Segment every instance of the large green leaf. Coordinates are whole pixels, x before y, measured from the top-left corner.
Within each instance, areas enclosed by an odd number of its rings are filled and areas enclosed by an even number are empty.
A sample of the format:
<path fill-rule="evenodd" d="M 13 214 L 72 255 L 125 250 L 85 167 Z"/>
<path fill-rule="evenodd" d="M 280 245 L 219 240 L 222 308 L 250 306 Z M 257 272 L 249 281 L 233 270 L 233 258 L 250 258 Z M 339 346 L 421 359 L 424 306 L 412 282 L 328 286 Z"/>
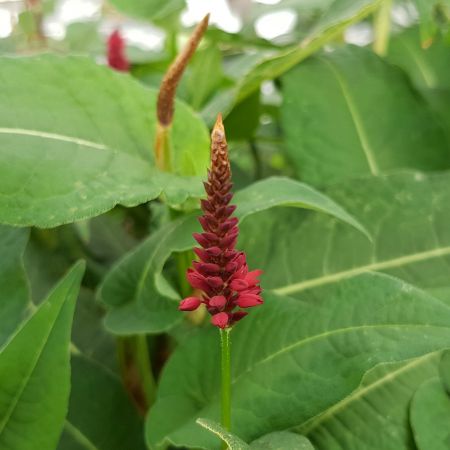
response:
<path fill-rule="evenodd" d="M 414 448 L 414 441 L 409 424 L 409 408 L 412 397 L 419 386 L 425 381 L 436 376 L 440 354 L 432 353 L 404 363 L 396 363 L 384 364 L 374 368 L 365 375 L 359 388 L 318 416 L 313 418 L 301 427 L 297 431 L 307 434 L 317 450 L 409 450 Z"/>
<path fill-rule="evenodd" d="M 145 450 L 145 445 L 143 437 L 142 421 L 138 416 L 128 397 L 120 380 L 99 365 L 81 355 L 72 355 L 71 361 L 72 371 L 72 385 L 69 410 L 64 431 L 58 446 L 59 450 Z"/>
<path fill-rule="evenodd" d="M 389 47 L 389 51 L 387 57 L 390 62 L 400 67 L 408 73 L 414 85 L 422 94 L 441 119 L 447 133 L 449 144 L 450 142 L 450 78 L 448 74 L 450 70 L 450 46 L 443 36 L 437 36 L 431 46 L 427 49 L 423 49 L 420 44 L 419 31 L 417 27 L 413 27 L 392 38 Z"/>
<path fill-rule="evenodd" d="M 7 339 L 25 317 L 30 304 L 29 299 L 29 291 L 22 260 L 24 250 L 28 240 L 28 231 L 23 229 L 17 229 L 0 225 L 0 325 L 0 347 L 4 344 Z"/>
<path fill-rule="evenodd" d="M 172 253 L 191 249 L 194 243 L 191 233 L 199 231 L 197 213 L 166 225 L 125 256 L 107 275 L 100 288 L 99 295 L 109 308 L 105 325 L 116 334 L 130 334 L 144 332 L 154 333 L 164 331 L 183 318 L 177 309 L 179 298 L 178 294 L 168 287 L 162 275 L 163 266 Z M 296 207 L 313 209 L 333 215 L 363 231 L 363 227 L 334 202 L 324 195 L 304 184 L 285 178 L 270 178 L 254 184 L 236 194 L 235 202 L 238 206 L 236 213 L 241 221 L 252 214 L 275 206 L 286 205 Z"/>
<path fill-rule="evenodd" d="M 182 203 L 189 195 L 201 195 L 201 184 L 198 180 L 159 172 L 154 168 L 153 145 L 155 139 L 156 117 L 155 109 L 157 92 L 143 86 L 129 76 L 98 65 L 87 58 L 44 55 L 27 58 L 1 58 L 3 79 L 0 100 L 0 222 L 16 225 L 33 225 L 47 227 L 101 214 L 119 203 L 131 206 L 156 198 L 164 191 L 166 199 L 171 203 Z M 172 131 L 173 165 L 178 175 L 204 175 L 209 160 L 208 137 L 205 125 L 188 107 L 178 102 Z"/>
<path fill-rule="evenodd" d="M 450 288 L 448 273 L 450 261 L 450 230 L 449 225 L 450 173 L 424 175 L 418 172 L 356 179 L 330 187 L 328 193 L 367 228 L 372 237 L 373 243 L 351 227 L 343 226 L 335 220 L 326 216 L 292 209 L 279 209 L 276 214 L 265 212 L 255 215 L 241 226 L 240 247 L 247 252 L 249 266 L 263 268 L 263 287 L 274 289 L 282 295 L 291 295 L 326 284 L 332 284 L 368 271 L 382 271 L 398 277 L 426 289 Z"/>
<path fill-rule="evenodd" d="M 358 22 L 375 10 L 381 2 L 378 0 L 334 0 L 322 14 L 314 27 L 306 38 L 298 45 L 293 48 L 276 53 L 265 57 L 254 67 L 249 72 L 240 82 L 238 86 L 238 100 L 241 100 L 258 88 L 263 80 L 276 78 L 309 56 L 320 48 L 326 43 L 334 39 L 342 33 L 345 28 L 354 23 Z"/>
<path fill-rule="evenodd" d="M 328 197 L 311 187 L 303 183 L 284 177 L 270 177 L 252 184 L 236 193 L 234 200 L 238 207 L 236 214 L 242 220 L 248 216 L 255 213 L 279 206 L 288 206 L 314 210 L 328 214 L 337 218 L 343 222 L 351 225 L 356 229 L 367 235 L 367 231 L 350 215 L 340 206 Z"/>
<path fill-rule="evenodd" d="M 69 399 L 70 379 L 69 347 L 73 312 L 80 282 L 84 271 L 84 264 L 77 264 L 55 288 L 47 299 L 29 320 L 14 335 L 0 354 L 0 449 L 16 450 L 55 449 L 63 425 Z"/>
<path fill-rule="evenodd" d="M 365 372 L 381 362 L 393 362 L 420 356 L 450 345 L 450 308 L 432 297 L 399 280 L 380 274 L 367 274 L 333 285 L 329 285 L 307 292 L 298 299 L 265 293 L 265 305 L 253 311 L 232 332 L 233 355 L 232 360 L 232 431 L 247 442 L 273 430 L 281 430 L 299 425 L 324 412 L 358 387 Z M 195 421 L 198 416 L 217 420 L 220 415 L 220 365 L 218 331 L 208 326 L 182 344 L 168 363 L 161 379 L 157 400 L 147 419 L 147 434 L 148 444 L 155 447 L 166 443 L 210 449 L 218 448 L 209 434 L 200 433 Z"/>
<path fill-rule="evenodd" d="M 286 148 L 299 176 L 306 181 L 316 185 L 335 182 L 351 177 L 366 174 L 378 175 L 397 168 L 413 168 L 423 170 L 441 170 L 450 167 L 450 154 L 446 145 L 446 137 L 442 127 L 424 101 L 410 85 L 402 71 L 385 62 L 368 49 L 351 46 L 347 46 L 328 55 L 312 58 L 283 77 L 284 102 L 282 108 L 282 122 L 286 138 Z"/>
<path fill-rule="evenodd" d="M 414 437 L 418 450 L 448 450 L 450 446 L 450 395 L 446 392 L 440 379 L 436 377 L 422 384 L 415 394 L 411 404 L 411 425 L 413 429 Z"/>
<path fill-rule="evenodd" d="M 402 277 L 446 298 L 449 285 L 448 270 L 450 259 L 450 231 L 448 227 L 448 206 L 450 199 L 450 174 L 424 175 L 420 173 L 407 173 L 388 176 L 363 178 L 336 185 L 329 189 L 330 194 L 365 225 L 373 237 L 373 244 L 352 230 L 327 217 L 293 210 L 279 210 L 277 215 L 267 212 L 251 217 L 241 228 L 241 245 L 247 252 L 251 266 L 264 268 L 263 287 L 279 288 L 279 292 L 294 295 L 304 292 L 315 296 L 318 286 L 333 285 L 369 270 L 380 270 Z M 307 433 L 317 448 L 325 450 L 398 449 L 410 449 L 413 441 L 407 421 L 409 401 L 420 383 L 436 375 L 435 357 L 431 356 L 397 366 L 388 365 L 376 369 L 365 378 L 360 389 L 299 429 L 303 433 Z M 264 236 L 274 236 L 277 242 L 266 240 Z M 365 417 L 364 421 L 355 423 L 355 417 Z M 387 430 L 379 437 L 379 429 Z"/>

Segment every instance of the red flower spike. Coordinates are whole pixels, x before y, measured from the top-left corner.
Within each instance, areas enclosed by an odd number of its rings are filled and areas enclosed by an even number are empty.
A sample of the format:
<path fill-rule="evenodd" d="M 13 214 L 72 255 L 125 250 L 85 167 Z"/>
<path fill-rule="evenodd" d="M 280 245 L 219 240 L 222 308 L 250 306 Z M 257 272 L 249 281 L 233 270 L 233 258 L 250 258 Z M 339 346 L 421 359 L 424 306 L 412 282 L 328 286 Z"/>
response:
<path fill-rule="evenodd" d="M 187 278 L 192 287 L 203 291 L 203 300 L 191 296 L 181 302 L 180 309 L 187 310 L 191 307 L 195 310 L 202 302 L 212 316 L 211 323 L 220 328 L 229 328 L 249 313 L 239 308 L 248 308 L 257 306 L 263 303 L 258 277 L 262 274 L 260 270 L 249 271 L 245 254 L 235 249 L 239 231 L 237 217 L 231 217 L 237 207 L 229 204 L 233 196 L 232 192 L 231 173 L 226 140 L 221 115 L 219 115 L 211 135 L 211 167 L 208 171 L 208 181 L 204 183 L 207 199 L 201 200 L 201 205 L 204 215 L 198 219 L 204 232 L 192 234 L 202 248 L 195 248 L 194 252 L 200 260 L 193 263 L 193 268 L 188 269 Z"/>
<path fill-rule="evenodd" d="M 129 62 L 125 54 L 125 43 L 119 31 L 120 30 L 116 30 L 109 36 L 107 45 L 108 47 L 108 65 L 113 68 L 119 71 L 128 72 L 130 68 Z"/>

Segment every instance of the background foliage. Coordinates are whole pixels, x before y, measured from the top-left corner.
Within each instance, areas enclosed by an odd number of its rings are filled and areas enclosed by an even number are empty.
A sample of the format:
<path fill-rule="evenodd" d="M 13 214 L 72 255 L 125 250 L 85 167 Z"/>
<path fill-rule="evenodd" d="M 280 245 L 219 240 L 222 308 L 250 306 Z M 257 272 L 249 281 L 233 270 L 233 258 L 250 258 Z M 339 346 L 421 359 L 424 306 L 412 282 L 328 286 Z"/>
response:
<path fill-rule="evenodd" d="M 0 450 L 130 450 L 169 448 L 220 449 L 220 438 L 232 449 L 377 450 L 448 450 L 450 446 L 450 208 L 450 3 L 446 0 L 283 0 L 276 2 L 229 1 L 240 30 L 227 32 L 215 15 L 178 88 L 172 135 L 172 172 L 162 172 L 155 166 L 156 95 L 162 77 L 190 32 L 184 0 L 113 0 L 95 3 L 94 14 L 71 21 L 62 33 L 54 33 L 54 22 L 69 3 L 47 0 L 5 1 L 0 8 L 12 21 L 0 44 Z M 250 266 L 263 269 L 264 306 L 253 312 L 233 331 L 233 424 L 231 434 L 219 426 L 219 349 L 216 332 L 199 313 L 186 317 L 177 311 L 178 300 L 190 293 L 183 274 L 191 262 L 192 232 L 198 231 L 197 210 L 209 157 L 208 130 L 219 112 L 224 113 L 241 227 L 239 247 L 247 252 Z M 107 36 L 116 28 L 124 34 L 131 73 L 118 73 L 105 65 Z M 275 18 L 284 16 L 296 19 L 287 28 Z M 161 45 L 145 45 L 159 35 Z"/>

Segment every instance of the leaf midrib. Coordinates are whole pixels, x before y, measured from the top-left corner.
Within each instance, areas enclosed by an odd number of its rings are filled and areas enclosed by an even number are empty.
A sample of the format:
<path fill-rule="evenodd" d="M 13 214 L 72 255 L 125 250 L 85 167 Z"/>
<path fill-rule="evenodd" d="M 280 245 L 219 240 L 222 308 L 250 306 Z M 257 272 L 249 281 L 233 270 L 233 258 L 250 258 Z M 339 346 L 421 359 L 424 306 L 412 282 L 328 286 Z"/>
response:
<path fill-rule="evenodd" d="M 361 386 L 351 394 L 328 409 L 323 413 L 294 428 L 301 430 L 301 433 L 306 435 L 322 424 L 326 420 L 343 410 L 354 401 L 365 396 L 382 386 L 386 383 L 396 379 L 399 376 L 415 367 L 420 365 L 435 356 L 435 352 L 429 353 L 413 360 L 392 371 L 387 373 L 373 382 L 365 386 Z"/>
<path fill-rule="evenodd" d="M 333 335 L 344 333 L 350 333 L 362 330 L 370 330 L 394 328 L 427 328 L 442 329 L 450 331 L 448 326 L 428 324 L 415 324 L 389 323 L 387 324 L 378 324 L 372 325 L 366 324 L 357 326 L 345 327 L 328 331 L 301 339 L 275 352 L 256 362 L 250 367 L 231 380 L 231 384 L 233 385 L 241 378 L 248 373 L 254 371 L 255 367 L 266 363 L 278 357 L 304 345 L 314 341 L 323 339 Z"/>
<path fill-rule="evenodd" d="M 231 386 L 235 385 L 242 377 L 254 371 L 256 367 L 266 363 L 296 348 L 301 347 L 308 343 L 325 338 L 332 335 L 370 329 L 401 328 L 426 328 L 443 329 L 449 331 L 449 327 L 429 324 L 402 324 L 390 323 L 388 324 L 364 325 L 341 328 L 328 331 L 301 339 L 279 350 L 256 362 L 231 380 Z M 219 401 L 219 394 L 215 394 L 202 409 L 197 412 L 196 417 L 201 417 L 201 414 L 215 401 Z M 184 422 L 186 424 L 193 420 L 193 417 L 191 417 Z M 421 357 L 425 355 L 420 355 L 417 357 Z M 425 354 L 430 355 L 430 352 Z"/>
<path fill-rule="evenodd" d="M 399 39 L 399 41 L 410 55 L 422 77 L 426 85 L 430 89 L 435 89 L 437 84 L 435 74 L 428 68 L 427 61 L 423 61 L 422 55 L 416 54 L 413 48 L 411 48 L 410 44 L 403 39 Z"/>
<path fill-rule="evenodd" d="M 342 94 L 352 118 L 355 129 L 369 167 L 369 169 L 372 175 L 379 175 L 379 169 L 375 157 L 375 153 L 371 146 L 363 124 L 362 119 L 350 93 L 347 85 L 335 66 L 327 59 L 319 57 L 318 59 L 327 66 L 335 77 L 341 89 Z"/>
<path fill-rule="evenodd" d="M 16 128 L 8 128 L 2 127 L 0 130 L 0 134 L 9 134 L 23 136 L 28 136 L 45 139 L 55 140 L 65 142 L 73 143 L 79 145 L 97 149 L 106 150 L 112 151 L 112 149 L 103 144 L 102 144 L 87 140 L 70 136 L 60 134 L 28 129 Z"/>
<path fill-rule="evenodd" d="M 79 428 L 74 425 L 68 420 L 66 420 L 65 424 L 65 428 L 68 433 L 81 445 L 83 445 L 86 449 L 87 450 L 101 450 L 93 444 L 89 439 Z"/>
<path fill-rule="evenodd" d="M 344 279 L 353 277 L 369 271 L 379 271 L 423 261 L 429 259 L 450 254 L 450 246 L 447 247 L 437 248 L 423 252 L 415 253 L 400 257 L 365 265 L 358 267 L 327 275 L 280 287 L 271 289 L 271 291 L 281 295 L 288 295 L 312 288 L 339 281 Z"/>

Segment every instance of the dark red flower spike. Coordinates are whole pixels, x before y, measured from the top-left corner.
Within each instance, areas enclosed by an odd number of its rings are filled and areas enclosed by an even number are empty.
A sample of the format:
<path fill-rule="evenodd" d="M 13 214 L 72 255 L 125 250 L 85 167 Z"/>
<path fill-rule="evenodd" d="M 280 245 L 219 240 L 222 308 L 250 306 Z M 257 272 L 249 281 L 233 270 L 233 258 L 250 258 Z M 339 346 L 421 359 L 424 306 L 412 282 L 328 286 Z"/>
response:
<path fill-rule="evenodd" d="M 232 215 L 236 207 L 229 204 L 233 196 L 232 192 L 231 173 L 228 155 L 228 149 L 221 115 L 219 114 L 211 136 L 211 167 L 208 173 L 208 181 L 204 183 L 207 199 L 200 202 L 204 214 L 198 219 L 204 231 L 193 235 L 202 248 L 195 248 L 194 251 L 200 261 L 193 261 L 193 267 L 187 270 L 187 278 L 192 287 L 202 291 L 201 297 L 188 297 L 179 304 L 179 310 L 192 311 L 204 304 L 211 315 L 211 323 L 220 328 L 228 328 L 248 314 L 243 309 L 257 306 L 263 303 L 259 281 L 260 269 L 249 272 L 245 254 L 235 249 L 238 233 L 238 219 Z"/>
<path fill-rule="evenodd" d="M 125 53 L 125 43 L 119 31 L 120 30 L 116 30 L 108 37 L 108 65 L 116 70 L 121 71 L 128 72 L 130 68 L 130 65 Z"/>

